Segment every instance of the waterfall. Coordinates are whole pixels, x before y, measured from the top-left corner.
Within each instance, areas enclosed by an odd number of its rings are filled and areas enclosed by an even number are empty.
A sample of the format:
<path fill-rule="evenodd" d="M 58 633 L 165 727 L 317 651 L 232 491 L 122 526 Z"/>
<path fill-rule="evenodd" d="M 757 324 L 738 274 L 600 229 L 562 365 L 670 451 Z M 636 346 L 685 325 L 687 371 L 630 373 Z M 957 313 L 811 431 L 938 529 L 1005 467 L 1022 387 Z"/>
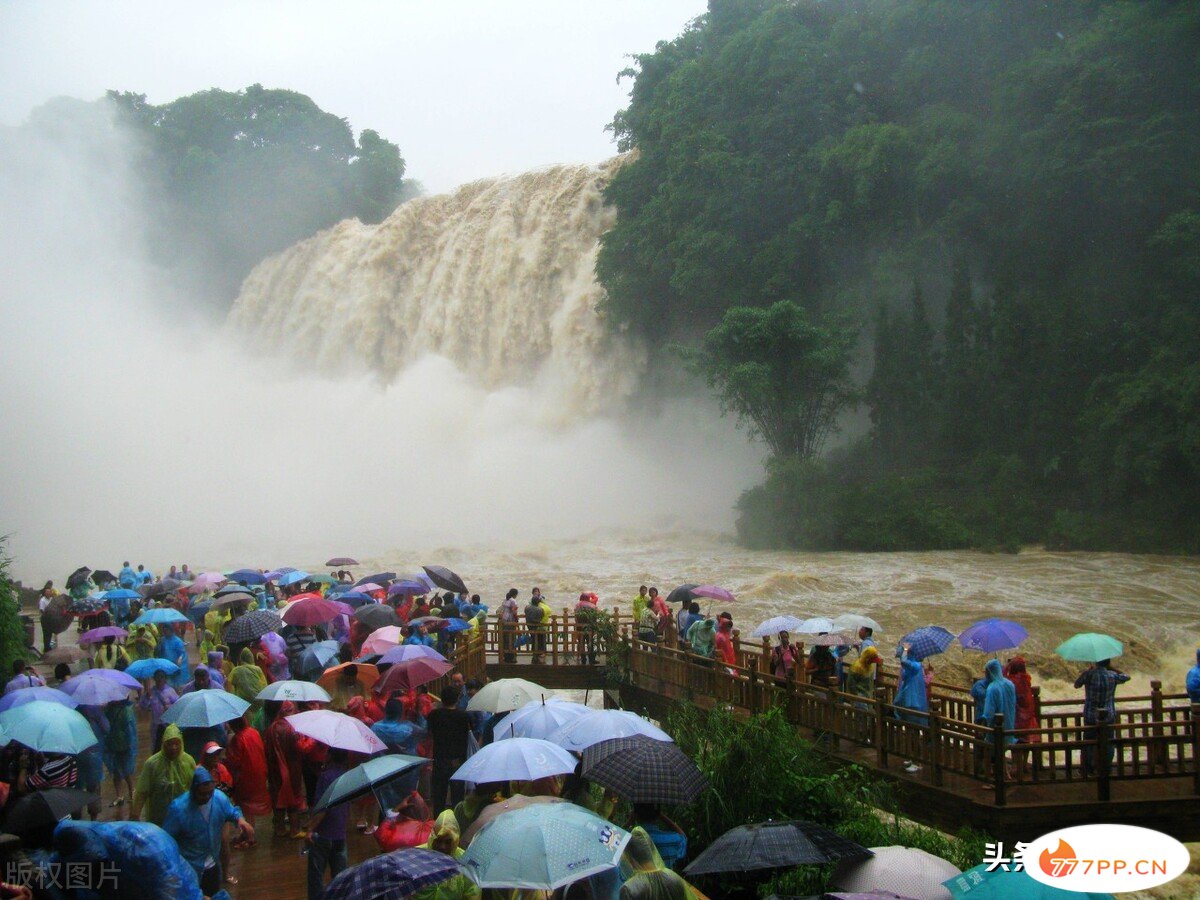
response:
<path fill-rule="evenodd" d="M 260 263 L 246 279 L 229 318 L 230 325 L 261 345 L 332 375 L 370 371 L 389 384 L 415 360 L 429 353 L 444 356 L 484 389 L 543 384 L 553 398 L 553 415 L 565 421 L 615 409 L 633 390 L 645 365 L 646 352 L 629 339 L 615 339 L 597 311 L 604 292 L 593 275 L 600 235 L 614 222 L 615 211 L 604 205 L 600 189 L 622 161 L 618 157 L 599 166 L 557 166 L 516 176 L 477 181 L 448 194 L 409 201 L 378 226 L 347 220 Z"/>

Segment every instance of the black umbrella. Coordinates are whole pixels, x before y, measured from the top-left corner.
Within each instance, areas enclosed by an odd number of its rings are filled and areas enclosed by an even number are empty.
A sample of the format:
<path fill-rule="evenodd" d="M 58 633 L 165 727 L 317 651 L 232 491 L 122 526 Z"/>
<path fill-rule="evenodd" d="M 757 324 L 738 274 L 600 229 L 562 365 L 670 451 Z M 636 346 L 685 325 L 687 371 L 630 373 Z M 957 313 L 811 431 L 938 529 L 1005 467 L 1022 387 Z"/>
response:
<path fill-rule="evenodd" d="M 363 605 L 354 611 L 354 618 L 361 622 L 372 631 L 386 626 L 399 625 L 399 620 L 393 608 L 380 604 Z"/>
<path fill-rule="evenodd" d="M 114 574 L 107 570 L 98 570 L 92 573 L 92 579 L 96 585 L 100 585 L 109 582 L 116 582 L 118 579 Z"/>
<path fill-rule="evenodd" d="M 355 587 L 371 583 L 375 583 L 385 587 L 392 581 L 397 578 L 396 572 L 381 572 L 361 578 L 354 583 Z"/>
<path fill-rule="evenodd" d="M 467 587 L 461 578 L 455 573 L 447 568 L 439 566 L 421 566 L 429 578 L 437 587 L 457 593 L 467 593 Z"/>
<path fill-rule="evenodd" d="M 210 602 L 211 608 L 217 609 L 249 603 L 257 603 L 257 598 L 250 594 L 244 591 L 234 591 L 230 592 L 219 593 L 214 600 Z"/>
<path fill-rule="evenodd" d="M 49 601 L 46 608 L 42 613 L 42 620 L 53 634 L 58 634 L 66 630 L 70 625 L 74 617 L 70 595 L 60 594 Z"/>
<path fill-rule="evenodd" d="M 267 610 L 253 610 L 241 616 L 232 622 L 225 628 L 224 639 L 227 644 L 240 644 L 249 643 L 258 639 L 267 633 L 280 631 L 284 624 L 281 618 L 274 612 Z"/>
<path fill-rule="evenodd" d="M 165 596 L 169 593 L 167 587 L 161 582 L 155 582 L 143 585 L 138 588 L 138 592 L 146 599 L 161 596 Z"/>
<path fill-rule="evenodd" d="M 230 583 L 214 593 L 214 597 L 219 598 L 231 594 L 242 594 L 248 596 L 252 596 L 246 587 L 238 583 Z"/>
<path fill-rule="evenodd" d="M 802 821 L 785 821 L 744 825 L 732 829 L 715 840 L 684 870 L 686 875 L 693 876 L 713 873 L 736 872 L 773 868 L 787 868 L 804 864 L 823 864 L 845 858 L 859 858 L 873 856 L 872 851 L 816 824 Z"/>
<path fill-rule="evenodd" d="M 168 593 L 177 591 L 179 588 L 184 586 L 186 582 L 182 580 L 169 577 L 165 577 L 160 580 L 161 585 Z"/>
<path fill-rule="evenodd" d="M 337 566 L 356 566 L 360 564 L 352 558 L 346 557 L 334 557 L 326 561 L 325 565 L 330 567 Z"/>
<path fill-rule="evenodd" d="M 66 579 L 66 588 L 72 589 L 87 581 L 92 570 L 88 567 L 84 566 L 77 569 Z"/>
<path fill-rule="evenodd" d="M 4 830 L 14 834 L 22 835 L 54 824 L 100 798 L 96 795 L 82 790 L 63 788 L 55 788 L 33 792 L 17 800 L 9 807 L 4 820 Z"/>
<path fill-rule="evenodd" d="M 681 602 L 689 602 L 697 598 L 693 590 L 700 585 L 694 584 L 682 584 L 671 591 L 666 598 L 666 602 L 670 603 Z"/>
<path fill-rule="evenodd" d="M 653 739 L 642 734 L 602 741 L 584 749 L 582 776 L 611 789 L 630 803 L 688 804 L 696 800 L 707 785 L 707 778 L 675 743 Z"/>

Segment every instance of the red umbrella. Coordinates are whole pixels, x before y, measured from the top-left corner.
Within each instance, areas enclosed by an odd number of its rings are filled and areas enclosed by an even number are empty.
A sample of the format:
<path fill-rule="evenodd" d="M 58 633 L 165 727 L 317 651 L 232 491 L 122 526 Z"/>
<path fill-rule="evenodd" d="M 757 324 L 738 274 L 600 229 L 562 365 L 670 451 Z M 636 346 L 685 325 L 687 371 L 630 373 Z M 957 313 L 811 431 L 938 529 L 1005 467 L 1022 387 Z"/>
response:
<path fill-rule="evenodd" d="M 375 692 L 385 696 L 397 691 L 405 693 L 412 689 L 438 679 L 454 668 L 449 662 L 428 658 L 416 658 L 392 665 L 375 686 Z"/>
<path fill-rule="evenodd" d="M 295 602 L 283 613 L 282 619 L 288 624 L 294 626 L 312 626 L 330 621 L 343 613 L 343 609 L 339 609 L 339 605 L 315 596 L 310 596 Z"/>

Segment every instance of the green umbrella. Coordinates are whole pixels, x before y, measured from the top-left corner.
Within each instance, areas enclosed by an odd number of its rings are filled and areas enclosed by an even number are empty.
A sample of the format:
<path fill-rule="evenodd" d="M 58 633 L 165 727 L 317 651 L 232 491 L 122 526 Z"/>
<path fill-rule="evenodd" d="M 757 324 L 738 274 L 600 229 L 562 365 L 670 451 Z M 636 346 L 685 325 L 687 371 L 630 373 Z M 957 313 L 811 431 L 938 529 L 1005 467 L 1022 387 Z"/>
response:
<path fill-rule="evenodd" d="M 1055 652 L 1065 659 L 1075 661 L 1096 662 L 1121 656 L 1124 650 L 1123 644 L 1113 637 L 1098 633 L 1081 633 L 1073 636 L 1058 646 Z"/>
<path fill-rule="evenodd" d="M 6 739 L 15 741 L 33 750 L 50 753 L 77 754 L 98 742 L 89 722 L 79 712 L 59 704 L 46 701 L 36 701 L 0 713 L 0 726 Z"/>
<path fill-rule="evenodd" d="M 1035 880 L 1026 871 L 1005 871 L 1001 869 L 989 872 L 985 863 L 942 882 L 955 900 L 1053 900 L 1112 900 L 1112 894 L 1102 893 L 1069 891 L 1047 885 Z"/>
<path fill-rule="evenodd" d="M 392 754 L 371 759 L 346 772 L 333 781 L 319 800 L 312 808 L 313 813 L 362 797 L 429 762 L 427 758 L 398 754 Z"/>
<path fill-rule="evenodd" d="M 499 815 L 473 837 L 470 847 L 460 861 L 476 883 L 485 888 L 554 889 L 616 867 L 630 837 L 629 833 L 576 804 L 562 803 L 527 806 Z"/>

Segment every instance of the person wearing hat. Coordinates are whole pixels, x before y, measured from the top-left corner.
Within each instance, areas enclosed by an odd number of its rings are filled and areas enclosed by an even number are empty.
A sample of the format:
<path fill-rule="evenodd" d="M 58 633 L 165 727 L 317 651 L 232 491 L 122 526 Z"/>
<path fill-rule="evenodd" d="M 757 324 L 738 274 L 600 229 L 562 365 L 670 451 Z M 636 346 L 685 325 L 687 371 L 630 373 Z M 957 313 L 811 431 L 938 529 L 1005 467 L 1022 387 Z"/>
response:
<path fill-rule="evenodd" d="M 206 768 L 200 767 L 194 770 L 189 790 L 172 801 L 169 805 L 163 829 L 176 840 L 181 854 L 197 874 L 201 888 L 208 897 L 217 893 L 222 885 L 221 845 L 225 822 L 238 825 L 245 840 L 253 839 L 254 829 L 223 792 L 217 789 L 212 777 Z M 228 876 L 224 880 L 236 885 L 236 878 Z"/>

